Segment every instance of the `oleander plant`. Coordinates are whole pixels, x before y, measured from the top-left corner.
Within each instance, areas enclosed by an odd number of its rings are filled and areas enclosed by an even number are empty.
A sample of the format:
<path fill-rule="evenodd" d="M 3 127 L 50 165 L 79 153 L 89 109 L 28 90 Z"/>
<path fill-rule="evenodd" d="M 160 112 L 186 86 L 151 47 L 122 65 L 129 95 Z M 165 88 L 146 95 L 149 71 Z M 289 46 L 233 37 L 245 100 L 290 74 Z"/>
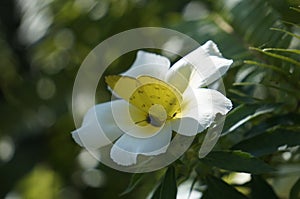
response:
<path fill-rule="evenodd" d="M 174 1 L 144 0 L 44 0 L 3 0 L 0 4 L 0 117 L 0 198 L 9 199 L 84 199 L 105 198 L 138 199 L 142 198 L 157 199 L 225 199 L 300 199 L 300 0 L 178 0 Z M 74 114 L 73 89 L 76 76 L 87 55 L 101 42 L 121 32 L 142 27 L 159 27 L 177 31 L 199 42 L 199 47 L 185 57 L 159 49 L 148 48 L 130 51 L 114 60 L 99 78 L 95 96 L 95 108 L 88 106 L 90 98 L 83 94 L 78 96 Z M 149 172 L 127 172 L 110 167 L 94 156 L 89 149 L 107 146 L 107 142 L 97 137 L 99 121 L 112 144 L 107 153 L 112 162 L 123 167 L 134 166 L 141 157 L 157 156 L 167 152 L 170 148 L 169 143 L 178 136 L 194 137 L 188 148 L 178 157 L 163 167 Z M 211 60 L 210 64 L 203 65 L 198 69 L 203 76 L 197 76 L 184 59 L 193 53 Z M 212 147 L 205 154 L 201 153 L 215 123 L 219 116 L 223 122 Z M 164 46 L 179 52 L 185 45 L 180 38 L 172 37 Z M 111 103 L 121 113 L 116 115 L 118 123 L 110 123 Z M 81 115 L 80 126 L 75 125 L 73 114 Z M 160 66 L 152 68 L 145 68 L 152 62 Z M 122 91 L 132 86 L 131 95 Z M 104 56 L 111 57 L 117 52 L 110 51 Z M 93 109 L 97 112 L 98 122 L 93 115 Z M 222 85 L 222 93 L 216 90 Z M 133 115 L 133 121 L 126 120 Z M 208 69 L 212 64 L 216 69 Z M 129 103 L 129 116 L 126 108 Z"/>

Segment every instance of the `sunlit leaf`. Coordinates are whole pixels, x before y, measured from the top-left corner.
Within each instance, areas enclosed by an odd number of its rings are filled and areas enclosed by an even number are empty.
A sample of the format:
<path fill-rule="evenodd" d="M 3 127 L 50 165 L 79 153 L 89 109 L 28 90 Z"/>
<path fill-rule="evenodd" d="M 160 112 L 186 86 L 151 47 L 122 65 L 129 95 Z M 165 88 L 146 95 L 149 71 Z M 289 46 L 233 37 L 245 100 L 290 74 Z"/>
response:
<path fill-rule="evenodd" d="M 253 104 L 242 104 L 231 111 L 226 118 L 226 120 L 223 129 L 223 135 L 229 133 L 233 131 L 240 126 L 244 124 L 250 120 L 260 115 L 265 114 L 271 112 L 276 108 L 280 106 L 281 105 L 271 105 Z"/>

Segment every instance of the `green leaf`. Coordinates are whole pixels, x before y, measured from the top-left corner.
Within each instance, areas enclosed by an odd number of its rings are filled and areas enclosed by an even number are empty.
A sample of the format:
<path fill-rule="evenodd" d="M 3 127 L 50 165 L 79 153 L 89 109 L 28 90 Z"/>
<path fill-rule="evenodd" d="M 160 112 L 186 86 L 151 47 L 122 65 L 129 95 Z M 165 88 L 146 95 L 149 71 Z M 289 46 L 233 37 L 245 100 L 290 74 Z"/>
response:
<path fill-rule="evenodd" d="M 273 115 L 270 117 L 263 119 L 260 120 L 258 124 L 252 126 L 252 128 L 248 131 L 245 134 L 246 137 L 258 135 L 266 132 L 266 131 L 274 129 L 274 127 L 278 127 L 283 126 L 285 127 L 292 126 L 292 127 L 300 121 L 300 116 L 299 114 L 289 113 L 290 114 Z"/>
<path fill-rule="evenodd" d="M 230 89 L 228 90 L 232 97 L 231 98 L 232 100 L 233 98 L 235 102 L 236 101 L 240 103 L 248 104 L 257 103 L 261 102 L 263 100 L 254 97 L 239 90 L 235 89 Z"/>
<path fill-rule="evenodd" d="M 272 57 L 283 60 L 284 61 L 289 62 L 297 66 L 300 66 L 300 62 L 299 62 L 296 60 L 292 59 L 292 58 L 277 54 L 268 52 L 264 50 L 257 48 L 251 47 L 248 49 L 253 50 L 254 50 L 269 56 Z"/>
<path fill-rule="evenodd" d="M 241 86 L 245 87 L 248 86 L 252 86 L 257 88 L 261 87 L 277 89 L 278 91 L 285 92 L 291 94 L 297 94 L 296 90 L 294 89 L 289 88 L 285 88 L 270 84 L 263 83 L 249 82 L 237 82 L 239 83 L 234 83 L 231 85 L 236 86 Z"/>
<path fill-rule="evenodd" d="M 272 104 L 268 105 L 256 104 L 242 104 L 231 111 L 226 118 L 226 120 L 223 129 L 223 135 L 231 132 L 243 124 L 256 117 L 262 114 L 268 113 L 273 111 L 273 110 L 279 106 L 280 105 Z"/>
<path fill-rule="evenodd" d="M 266 64 L 254 61 L 249 60 L 245 60 L 244 63 L 246 64 L 255 65 L 261 67 L 270 69 L 284 75 L 288 75 L 288 73 L 282 69 L 276 66 L 268 64 Z"/>
<path fill-rule="evenodd" d="M 271 30 L 273 30 L 283 32 L 289 35 L 298 39 L 300 39 L 300 36 L 289 31 L 283 29 L 275 28 L 271 28 Z"/>
<path fill-rule="evenodd" d="M 285 37 L 284 36 L 285 33 L 279 32 L 275 32 L 270 30 L 271 27 L 285 29 L 285 25 L 280 21 L 281 17 L 279 13 L 266 1 L 253 0 L 249 0 L 237 1 L 229 0 L 227 1 L 219 1 L 219 12 L 225 17 L 227 22 L 232 26 L 235 31 L 236 35 L 242 35 L 245 43 L 254 45 L 255 46 L 261 46 L 261 45 L 273 47 L 288 47 L 291 38 Z"/>
<path fill-rule="evenodd" d="M 205 158 L 201 159 L 205 164 L 227 170 L 239 172 L 244 172 L 248 173 L 259 174 L 266 173 L 274 171 L 274 169 L 259 159 L 247 153 L 240 151 L 212 151 L 212 152 L 208 154 Z"/>
<path fill-rule="evenodd" d="M 300 12 L 300 9 L 293 7 L 289 8 L 295 11 Z"/>
<path fill-rule="evenodd" d="M 231 111 L 229 113 L 226 118 L 226 120 L 223 129 L 224 134 L 226 134 L 229 129 L 243 118 L 247 117 L 249 115 L 254 114 L 256 110 L 261 106 L 257 104 L 249 105 L 243 104 L 235 108 Z"/>
<path fill-rule="evenodd" d="M 131 178 L 130 182 L 128 186 L 119 196 L 121 196 L 125 195 L 129 193 L 140 183 L 143 178 L 144 174 L 140 173 L 135 173 L 137 174 L 133 174 L 133 176 Z"/>
<path fill-rule="evenodd" d="M 176 199 L 177 193 L 177 188 L 175 172 L 175 168 L 172 166 L 170 166 L 167 170 L 161 185 L 160 195 L 160 199 Z"/>
<path fill-rule="evenodd" d="M 289 130 L 280 128 L 281 129 L 276 129 L 272 131 L 261 134 L 248 139 L 242 141 L 233 146 L 231 149 L 236 150 L 241 150 L 250 153 L 255 156 L 261 156 L 265 155 L 270 154 L 277 151 L 279 146 L 287 145 L 288 147 L 293 146 L 300 145 L 300 133 L 296 131 Z"/>
<path fill-rule="evenodd" d="M 289 49 L 275 48 L 266 48 L 262 50 L 265 51 L 274 51 L 283 52 L 287 52 L 296 54 L 300 54 L 300 50 L 296 49 Z"/>
<path fill-rule="evenodd" d="M 251 191 L 251 198 L 256 199 L 278 199 L 278 197 L 275 193 L 273 189 L 262 177 L 258 176 L 256 176 L 252 175 L 251 182 L 250 181 Z"/>
<path fill-rule="evenodd" d="M 226 198 L 235 199 L 247 199 L 247 197 L 238 191 L 233 187 L 222 180 L 214 177 L 213 176 L 209 176 L 208 178 L 207 176 L 207 182 L 208 188 L 206 192 L 205 193 L 205 198 L 214 199 L 222 199 Z"/>
<path fill-rule="evenodd" d="M 290 192 L 290 194 L 289 198 L 292 199 L 299 199 L 300 197 L 300 177 L 293 186 Z"/>
<path fill-rule="evenodd" d="M 198 180 L 199 179 L 195 178 L 192 183 L 190 188 L 188 197 L 189 199 L 191 195 L 195 185 Z"/>
<path fill-rule="evenodd" d="M 162 185 L 160 182 L 159 186 L 157 186 L 151 198 L 152 199 L 159 199 L 160 198 L 160 194 Z"/>

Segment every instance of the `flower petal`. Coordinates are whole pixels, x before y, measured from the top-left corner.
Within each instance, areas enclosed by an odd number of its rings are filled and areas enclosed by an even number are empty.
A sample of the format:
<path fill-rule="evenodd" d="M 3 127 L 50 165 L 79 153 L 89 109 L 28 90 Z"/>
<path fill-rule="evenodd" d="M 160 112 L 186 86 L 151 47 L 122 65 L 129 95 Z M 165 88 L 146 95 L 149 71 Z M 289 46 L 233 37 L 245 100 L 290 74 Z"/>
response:
<path fill-rule="evenodd" d="M 83 146 L 88 149 L 96 149 L 102 147 L 111 143 L 116 139 L 122 135 L 123 133 L 117 126 L 114 120 L 111 108 L 111 101 L 106 103 L 99 104 L 91 108 L 86 114 L 83 121 L 82 126 L 78 129 L 72 132 L 72 136 L 76 143 L 77 143 L 81 146 Z M 114 101 L 113 103 L 118 103 L 118 101 Z"/>
<path fill-rule="evenodd" d="M 206 43 L 193 51 L 181 59 L 172 66 L 168 72 L 166 76 L 166 81 L 172 84 L 177 87 L 182 93 L 188 85 L 188 84 L 193 87 L 196 88 L 203 86 L 208 85 L 222 77 L 229 68 L 233 61 L 227 59 L 222 56 L 217 47 L 215 43 L 211 41 L 207 41 Z"/>
<path fill-rule="evenodd" d="M 116 124 L 122 131 L 131 136 L 141 138 L 145 138 L 153 136 L 157 133 L 162 129 L 164 125 L 157 127 L 147 123 L 145 120 L 147 119 L 147 113 L 146 113 L 135 107 L 126 101 L 124 100 L 118 100 L 118 103 L 112 103 L 112 110 Z M 143 121 L 145 121 L 146 124 L 142 126 L 143 125 L 140 125 L 136 124 Z"/>
<path fill-rule="evenodd" d="M 209 76 L 207 78 L 204 83 L 203 81 L 202 85 L 207 85 L 217 80 L 226 73 L 230 66 L 233 62 L 233 60 L 230 60 L 223 57 L 219 50 L 217 46 L 213 41 L 210 40 L 200 47 L 208 54 L 209 54 L 210 58 L 211 59 L 215 66 L 210 70 L 212 71 L 208 71 Z"/>
<path fill-rule="evenodd" d="M 192 136 L 204 130 L 210 126 L 214 120 L 217 113 L 224 115 L 233 107 L 231 101 L 222 94 L 216 90 L 200 88 L 197 89 L 187 88 L 183 95 L 183 99 L 182 110 L 180 118 L 176 119 L 172 121 L 172 129 L 180 134 L 188 136 Z"/>
<path fill-rule="evenodd" d="M 182 58 L 178 61 L 170 68 L 166 74 L 166 76 L 165 80 L 169 83 L 174 86 L 182 93 L 184 92 L 184 91 L 187 87 L 189 83 L 191 75 L 194 73 L 194 67 Z"/>
<path fill-rule="evenodd" d="M 172 132 L 169 124 L 166 124 L 162 130 L 157 134 L 149 138 L 138 138 L 125 134 L 116 141 L 111 150 L 110 156 L 117 164 L 127 166 L 131 165 L 136 164 L 137 160 L 137 155 L 140 154 L 151 156 L 149 155 L 158 155 L 166 152 L 168 146 L 171 140 Z"/>
<path fill-rule="evenodd" d="M 149 53 L 144 51 L 138 51 L 136 59 L 131 67 L 131 68 L 122 74 L 123 75 L 133 77 L 137 77 L 141 75 L 146 75 L 154 77 L 161 79 L 163 79 L 168 70 L 170 66 L 170 62 L 168 58 L 153 53 Z"/>

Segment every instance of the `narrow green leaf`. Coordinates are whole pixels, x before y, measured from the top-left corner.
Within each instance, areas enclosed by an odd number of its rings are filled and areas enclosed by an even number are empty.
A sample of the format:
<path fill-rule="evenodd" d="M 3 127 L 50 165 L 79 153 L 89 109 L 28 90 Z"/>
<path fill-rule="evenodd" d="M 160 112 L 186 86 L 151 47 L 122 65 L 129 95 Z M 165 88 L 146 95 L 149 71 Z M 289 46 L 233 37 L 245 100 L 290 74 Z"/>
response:
<path fill-rule="evenodd" d="M 195 185 L 198 180 L 199 179 L 195 178 L 192 183 L 190 188 L 188 197 L 189 199 L 191 195 Z"/>
<path fill-rule="evenodd" d="M 157 186 L 151 198 L 152 199 L 159 199 L 160 198 L 160 194 L 162 185 L 160 181 L 160 183 L 159 186 Z"/>
<path fill-rule="evenodd" d="M 266 173 L 274 171 L 274 169 L 259 159 L 247 153 L 240 151 L 213 151 L 204 158 L 200 160 L 209 165 L 211 166 L 215 166 L 222 169 L 239 172 L 243 172 L 255 174 L 259 174 Z"/>
<path fill-rule="evenodd" d="M 293 7 L 291 7 L 289 8 L 295 11 L 300 12 L 300 9 Z"/>
<path fill-rule="evenodd" d="M 235 108 L 231 111 L 229 113 L 226 118 L 226 120 L 222 131 L 226 133 L 230 128 L 231 127 L 242 119 L 248 116 L 249 115 L 256 113 L 254 112 L 262 105 L 257 104 L 249 105 L 243 104 Z"/>
<path fill-rule="evenodd" d="M 175 172 L 175 168 L 172 166 L 170 166 L 167 170 L 161 185 L 160 195 L 160 199 L 176 199 L 177 193 L 177 188 Z"/>
<path fill-rule="evenodd" d="M 295 94 L 296 90 L 285 88 L 277 86 L 270 84 L 261 83 L 251 82 L 239 82 L 231 84 L 234 86 L 255 86 L 259 87 L 260 86 L 272 88 L 276 89 L 280 91 L 289 93 L 294 94 Z"/>
<path fill-rule="evenodd" d="M 133 174 L 133 176 L 131 178 L 130 182 L 128 186 L 120 195 L 121 196 L 125 195 L 131 192 L 141 181 L 144 175 L 145 174 L 139 173 L 135 173 L 137 174 Z"/>
<path fill-rule="evenodd" d="M 273 51 L 286 52 L 298 54 L 300 54 L 300 50 L 296 49 L 289 49 L 275 48 L 266 48 L 262 50 L 265 51 Z"/>
<path fill-rule="evenodd" d="M 254 50 L 269 56 L 279 59 L 289 62 L 298 66 L 300 66 L 300 62 L 299 62 L 296 60 L 292 59 L 292 58 L 277 54 L 268 52 L 258 48 L 250 47 L 249 48 L 250 50 Z"/>
<path fill-rule="evenodd" d="M 290 192 L 290 194 L 289 198 L 292 199 L 299 199 L 300 197 L 300 177 L 293 186 Z"/>
<path fill-rule="evenodd" d="M 262 177 L 258 176 L 252 175 L 251 182 L 250 181 L 251 191 L 251 198 L 254 199 L 278 199 L 278 197 L 275 193 L 273 189 Z"/>
<path fill-rule="evenodd" d="M 300 27 L 300 25 L 299 25 L 295 23 L 293 23 L 289 21 L 283 21 L 285 20 L 281 21 L 285 24 L 291 25 L 296 27 Z"/>
<path fill-rule="evenodd" d="M 251 129 L 245 133 L 246 138 L 247 137 L 252 136 L 250 137 L 264 133 L 269 130 L 269 131 L 275 128 L 284 127 L 288 127 L 290 126 L 295 127 L 295 123 L 296 125 L 300 119 L 300 115 L 298 114 L 292 113 L 288 113 L 290 114 L 272 115 L 272 116 L 259 121 L 260 122 L 254 125 L 253 125 Z"/>
<path fill-rule="evenodd" d="M 270 31 L 270 27 L 285 27 L 285 25 L 281 22 L 279 13 L 267 2 L 263 1 L 244 0 L 242 1 L 218 1 L 219 7 L 219 12 L 225 17 L 227 22 L 231 25 L 237 35 L 242 35 L 244 40 L 248 44 L 256 46 L 264 45 L 268 46 L 277 47 L 283 47 L 283 48 L 288 46 L 291 38 L 282 36 L 285 35 L 281 32 L 276 32 Z"/>
<path fill-rule="evenodd" d="M 293 146 L 300 145 L 300 133 L 298 132 L 280 128 L 281 129 L 276 129 L 272 131 L 261 134 L 248 139 L 242 141 L 238 143 L 231 148 L 234 150 L 241 150 L 250 153 L 255 156 L 261 156 L 265 155 L 270 154 L 277 151 L 279 147 L 285 145 L 289 146 Z"/>
<path fill-rule="evenodd" d="M 217 199 L 222 199 L 226 198 L 235 199 L 248 199 L 247 197 L 238 191 L 233 187 L 222 180 L 214 177 L 213 176 L 209 176 L 208 178 L 207 176 L 207 181 L 208 189 L 205 195 L 206 195 L 206 198 Z"/>
<path fill-rule="evenodd" d="M 245 64 L 254 65 L 261 67 L 268 68 L 275 71 L 285 75 L 288 75 L 288 73 L 280 68 L 276 66 L 262 63 L 250 60 L 245 60 L 244 62 Z"/>
<path fill-rule="evenodd" d="M 252 104 L 242 104 L 230 112 L 226 118 L 226 120 L 223 129 L 223 135 L 227 134 L 233 131 L 240 126 L 244 124 L 250 120 L 260 115 L 271 112 L 279 106 L 280 105 L 276 105 L 270 104 L 272 105 Z"/>
<path fill-rule="evenodd" d="M 228 91 L 233 94 L 236 95 L 237 100 L 235 101 L 241 101 L 241 103 L 245 103 L 247 104 L 254 103 L 258 103 L 262 101 L 261 99 L 257 98 L 242 92 L 240 90 L 236 89 L 229 89 Z"/>
<path fill-rule="evenodd" d="M 289 35 L 298 38 L 296 39 L 300 39 L 300 35 L 298 35 L 286 30 L 278 28 L 271 28 L 271 30 L 280 31 L 278 32 L 283 32 Z"/>

